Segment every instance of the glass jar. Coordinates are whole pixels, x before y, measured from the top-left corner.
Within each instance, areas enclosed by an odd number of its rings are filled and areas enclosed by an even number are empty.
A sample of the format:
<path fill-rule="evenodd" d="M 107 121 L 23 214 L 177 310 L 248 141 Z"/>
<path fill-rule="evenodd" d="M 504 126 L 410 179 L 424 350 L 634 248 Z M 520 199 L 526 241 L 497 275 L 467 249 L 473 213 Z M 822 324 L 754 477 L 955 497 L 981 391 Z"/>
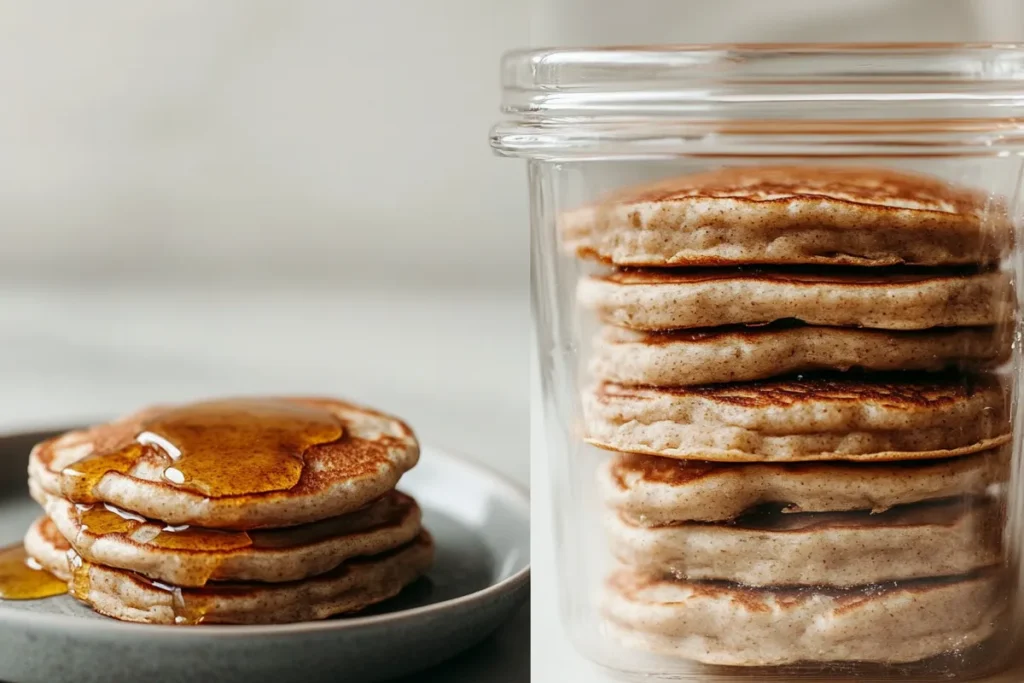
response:
<path fill-rule="evenodd" d="M 546 449 L 534 462 L 551 470 L 562 617 L 574 645 L 590 659 L 620 672 L 691 680 L 827 678 L 961 680 L 1008 669 L 1018 647 L 1021 527 L 1018 301 L 1021 263 L 1018 241 L 1024 145 L 1024 49 L 1013 45 L 762 45 L 543 50 L 508 54 L 503 64 L 505 122 L 493 129 L 492 144 L 500 155 L 527 158 L 531 201 L 533 306 L 541 371 Z"/>

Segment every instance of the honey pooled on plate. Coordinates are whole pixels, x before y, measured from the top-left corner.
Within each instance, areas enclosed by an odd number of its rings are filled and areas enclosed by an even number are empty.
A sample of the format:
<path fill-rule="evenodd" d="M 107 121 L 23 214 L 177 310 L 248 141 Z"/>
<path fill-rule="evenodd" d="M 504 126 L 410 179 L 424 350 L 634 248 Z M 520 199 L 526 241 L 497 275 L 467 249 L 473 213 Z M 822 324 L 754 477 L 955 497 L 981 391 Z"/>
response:
<path fill-rule="evenodd" d="M 210 498 L 237 496 L 289 490 L 300 481 L 304 465 L 304 453 L 311 447 L 336 441 L 344 435 L 341 422 L 327 409 L 297 402 L 269 399 L 233 399 L 198 403 L 164 410 L 144 422 L 134 441 L 118 449 L 89 455 L 64 469 L 70 483 L 64 486 L 64 494 L 76 503 L 98 503 L 93 489 L 108 472 L 128 473 L 142 458 L 168 458 L 171 462 L 163 471 L 163 481 Z"/>
<path fill-rule="evenodd" d="M 22 544 L 0 549 L 0 600 L 30 600 L 46 598 L 68 593 L 68 585 L 45 570 L 32 558 L 26 552 Z"/>

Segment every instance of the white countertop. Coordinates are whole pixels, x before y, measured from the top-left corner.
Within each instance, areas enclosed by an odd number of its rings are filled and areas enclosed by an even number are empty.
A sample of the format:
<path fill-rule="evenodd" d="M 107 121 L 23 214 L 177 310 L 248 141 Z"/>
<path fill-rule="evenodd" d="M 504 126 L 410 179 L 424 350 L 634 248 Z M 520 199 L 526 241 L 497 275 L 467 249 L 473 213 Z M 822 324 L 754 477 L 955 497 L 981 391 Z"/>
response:
<path fill-rule="evenodd" d="M 276 284 L 253 287 L 160 285 L 97 285 L 63 288 L 0 286 L 0 431 L 64 425 L 120 413 L 148 402 L 251 393 L 323 393 L 348 397 L 404 416 L 423 441 L 462 453 L 522 484 L 529 482 L 528 343 L 528 299 L 525 291 L 356 289 L 337 284 L 315 288 Z M 529 609 L 525 609 L 483 645 L 431 673 L 431 680 L 521 683 L 527 679 Z"/>

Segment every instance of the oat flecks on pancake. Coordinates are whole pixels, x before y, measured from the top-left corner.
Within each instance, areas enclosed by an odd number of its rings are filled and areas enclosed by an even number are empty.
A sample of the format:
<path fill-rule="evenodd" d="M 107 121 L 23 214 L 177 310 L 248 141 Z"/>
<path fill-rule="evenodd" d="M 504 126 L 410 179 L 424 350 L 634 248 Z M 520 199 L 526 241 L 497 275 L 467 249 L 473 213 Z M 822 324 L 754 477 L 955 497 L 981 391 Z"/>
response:
<path fill-rule="evenodd" d="M 588 442 L 612 450 L 702 460 L 731 461 L 890 460 L 947 457 L 985 450 L 1008 440 L 1010 430 L 1006 392 L 996 379 L 987 376 L 968 382 L 955 377 L 925 375 L 915 379 L 903 375 L 888 379 L 841 376 L 824 376 L 740 384 L 666 388 L 627 387 L 606 382 L 583 392 L 583 408 Z"/>
<path fill-rule="evenodd" d="M 756 589 L 724 584 L 653 580 L 625 571 L 614 574 L 605 587 L 602 608 L 607 630 L 626 646 L 711 664 L 741 666 L 786 664 L 803 661 L 857 661 L 910 662 L 969 647 L 991 636 L 1007 606 L 1000 573 L 986 570 L 965 577 L 904 582 L 899 587 L 877 586 L 838 591 L 823 589 Z"/>
<path fill-rule="evenodd" d="M 402 421 L 373 410 L 340 401 L 304 398 L 295 400 L 327 407 L 343 422 L 344 434 L 340 441 L 310 448 L 305 455 L 305 466 L 299 484 L 291 490 L 223 498 L 209 498 L 177 487 L 163 480 L 163 473 L 169 462 L 162 455 L 152 453 L 138 461 L 128 474 L 112 472 L 102 478 L 94 491 L 101 500 L 149 518 L 176 525 L 187 524 L 211 528 L 246 529 L 297 525 L 333 517 L 356 510 L 394 488 L 402 474 L 415 465 L 419 455 L 418 443 L 411 429 Z M 31 452 L 29 474 L 50 495 L 62 495 L 61 470 L 91 452 L 103 452 L 125 444 L 134 437 L 152 409 L 119 421 L 62 436 L 39 445 Z"/>
<path fill-rule="evenodd" d="M 838 274 L 817 269 L 796 272 L 722 269 L 712 271 L 624 272 L 582 278 L 576 295 L 583 306 L 594 310 L 604 322 L 639 330 L 669 330 L 743 324 L 762 324 L 791 318 L 816 325 L 904 330 L 1001 325 L 1013 319 L 1015 303 L 1010 276 L 1000 271 L 873 275 L 844 271 Z"/>
<path fill-rule="evenodd" d="M 349 560 L 326 574 L 304 580 L 277 584 L 247 583 L 213 583 L 202 589 L 184 590 L 151 582 L 134 573 L 98 565 L 88 565 L 88 581 L 78 587 L 86 594 L 80 596 L 97 612 L 125 621 L 158 624 L 173 624 L 194 619 L 206 624 L 241 624 L 284 623 L 322 619 L 339 614 L 355 612 L 393 596 L 425 572 L 432 562 L 434 550 L 433 539 L 424 531 L 411 542 L 378 556 Z M 62 571 L 56 559 L 63 557 L 67 542 L 44 517 L 33 526 L 26 538 L 26 546 L 37 549 L 31 554 L 49 571 Z"/>
<path fill-rule="evenodd" d="M 364 509 L 342 516 L 296 527 L 249 532 L 250 544 L 225 550 L 178 544 L 162 545 L 157 535 L 165 528 L 162 523 L 138 523 L 127 533 L 94 533 L 80 522 L 74 505 L 60 498 L 48 497 L 44 507 L 55 525 L 79 555 L 89 562 L 132 571 L 161 582 L 184 587 L 200 587 L 211 581 L 258 581 L 272 583 L 295 581 L 326 573 L 350 558 L 380 554 L 410 542 L 420 533 L 421 512 L 414 500 L 398 492 L 391 492 Z"/>
<path fill-rule="evenodd" d="M 181 624 L 179 603 L 184 603 L 187 623 L 218 624 L 277 624 L 319 620 L 338 615 L 354 613 L 394 596 L 424 573 L 433 561 L 434 546 L 432 538 L 424 531 L 416 540 L 390 552 L 375 557 L 354 559 L 323 575 L 302 581 L 281 584 L 233 583 L 211 584 L 204 589 L 168 591 L 134 574 L 97 565 L 90 566 L 88 603 L 97 612 L 123 620 L 155 624 Z"/>
<path fill-rule="evenodd" d="M 607 326 L 595 337 L 590 369 L 597 379 L 629 385 L 671 386 L 737 382 L 823 369 L 844 370 L 855 368 L 877 371 L 911 370 L 938 371 L 953 367 L 976 369 L 988 367 L 1007 360 L 1010 354 L 1009 327 L 958 328 L 905 332 L 848 328 L 811 326 L 789 321 L 761 326 L 741 326 L 661 333 L 642 332 Z"/>
<path fill-rule="evenodd" d="M 902 580 L 966 574 L 1001 562 L 1002 506 L 992 499 L 955 499 L 895 508 L 885 513 L 847 512 L 785 514 L 775 509 L 741 518 L 730 524 L 686 523 L 652 527 L 639 525 L 616 511 L 605 517 L 613 554 L 625 564 L 641 572 L 690 580 L 723 580 L 751 586 L 785 586 L 794 585 L 851 587 Z"/>
<path fill-rule="evenodd" d="M 682 460 L 635 454 L 616 454 L 600 468 L 599 481 L 605 499 L 613 508 L 649 525 L 670 524 L 687 521 L 726 521 L 736 518 L 749 509 L 764 504 L 778 504 L 791 511 L 816 512 L 854 510 L 881 512 L 894 506 L 936 499 L 981 495 L 991 487 L 1009 481 L 1011 447 L 1007 445 L 997 449 L 959 458 L 902 462 L 862 463 L 746 463 L 741 465 Z"/>
<path fill-rule="evenodd" d="M 870 266 L 905 264 L 940 265 L 995 262 L 1007 250 L 1011 234 L 1005 200 L 980 192 L 954 186 L 939 178 L 882 168 L 783 166 L 775 167 L 732 167 L 665 180 L 648 186 L 620 191 L 600 202 L 565 213 L 559 218 L 559 230 L 570 250 L 619 265 L 650 266 L 805 263 Z"/>

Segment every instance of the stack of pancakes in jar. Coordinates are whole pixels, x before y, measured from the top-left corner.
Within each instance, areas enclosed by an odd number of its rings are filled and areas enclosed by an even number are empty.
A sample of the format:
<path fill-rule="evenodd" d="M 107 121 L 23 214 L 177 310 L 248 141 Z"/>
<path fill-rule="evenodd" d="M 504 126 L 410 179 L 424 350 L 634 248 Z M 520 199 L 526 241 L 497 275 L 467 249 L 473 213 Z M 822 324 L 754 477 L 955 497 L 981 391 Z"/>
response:
<path fill-rule="evenodd" d="M 601 604 L 605 630 L 626 646 L 718 665 L 774 665 L 804 661 L 911 662 L 963 649 L 988 639 L 999 627 L 1006 597 L 1001 593 L 1003 503 L 998 492 L 1009 475 L 1009 394 L 995 369 L 1010 358 L 1015 303 L 1010 278 L 998 269 L 1012 233 L 1002 200 L 930 177 L 878 168 L 799 167 L 727 168 L 625 191 L 562 216 L 560 231 L 574 252 L 614 266 L 606 273 L 583 277 L 577 298 L 604 323 L 593 344 L 590 368 L 594 380 L 582 397 L 587 442 L 615 452 L 600 472 L 610 546 L 619 566 L 606 582 Z"/>

